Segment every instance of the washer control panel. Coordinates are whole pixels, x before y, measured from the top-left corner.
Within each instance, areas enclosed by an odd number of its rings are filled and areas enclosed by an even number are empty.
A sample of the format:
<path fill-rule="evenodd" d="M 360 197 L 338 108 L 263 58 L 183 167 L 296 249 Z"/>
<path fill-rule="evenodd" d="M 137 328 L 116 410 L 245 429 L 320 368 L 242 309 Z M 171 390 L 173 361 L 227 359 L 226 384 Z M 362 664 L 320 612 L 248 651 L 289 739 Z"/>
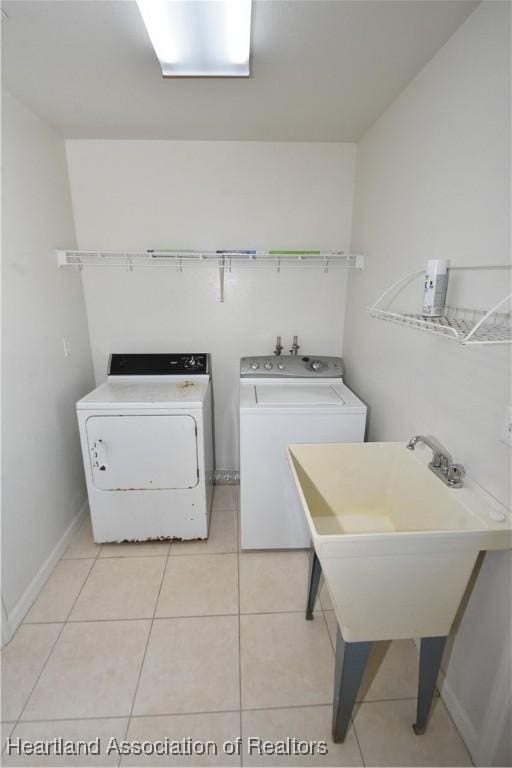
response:
<path fill-rule="evenodd" d="M 309 378 L 313 377 L 322 378 L 340 378 L 343 374 L 343 363 L 342 358 L 310 355 L 291 355 L 287 356 L 261 356 L 245 357 L 241 359 L 240 370 L 240 377 L 276 377 Z"/>

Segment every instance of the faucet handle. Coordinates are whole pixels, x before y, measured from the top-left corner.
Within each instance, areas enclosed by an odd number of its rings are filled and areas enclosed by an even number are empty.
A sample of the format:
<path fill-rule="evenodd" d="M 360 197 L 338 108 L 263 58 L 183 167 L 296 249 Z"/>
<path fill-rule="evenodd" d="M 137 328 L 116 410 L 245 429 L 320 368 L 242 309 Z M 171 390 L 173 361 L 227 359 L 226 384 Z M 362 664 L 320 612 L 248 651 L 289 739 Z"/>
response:
<path fill-rule="evenodd" d="M 465 474 L 465 468 L 460 464 L 450 464 L 448 468 L 447 475 L 447 482 L 453 487 L 462 487 L 462 479 Z"/>
<path fill-rule="evenodd" d="M 297 355 L 299 348 L 300 350 L 300 346 L 298 343 L 298 337 L 296 334 L 293 338 L 292 348 L 291 346 L 290 353 L 293 355 Z"/>
<path fill-rule="evenodd" d="M 431 462 L 433 467 L 438 468 L 442 467 L 443 460 L 443 456 L 439 451 L 438 453 L 437 451 L 433 453 L 432 462 Z"/>

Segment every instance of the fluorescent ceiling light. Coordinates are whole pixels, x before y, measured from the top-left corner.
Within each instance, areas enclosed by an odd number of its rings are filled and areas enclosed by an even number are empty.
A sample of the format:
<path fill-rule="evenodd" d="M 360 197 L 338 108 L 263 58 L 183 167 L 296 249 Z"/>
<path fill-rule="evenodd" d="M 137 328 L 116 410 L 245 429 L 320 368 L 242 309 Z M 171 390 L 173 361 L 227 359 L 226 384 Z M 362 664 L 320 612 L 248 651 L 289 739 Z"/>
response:
<path fill-rule="evenodd" d="M 250 33 L 251 19 L 251 0 L 136 0 L 161 67 L 164 77 L 194 76 L 241 77 L 249 75 Z"/>

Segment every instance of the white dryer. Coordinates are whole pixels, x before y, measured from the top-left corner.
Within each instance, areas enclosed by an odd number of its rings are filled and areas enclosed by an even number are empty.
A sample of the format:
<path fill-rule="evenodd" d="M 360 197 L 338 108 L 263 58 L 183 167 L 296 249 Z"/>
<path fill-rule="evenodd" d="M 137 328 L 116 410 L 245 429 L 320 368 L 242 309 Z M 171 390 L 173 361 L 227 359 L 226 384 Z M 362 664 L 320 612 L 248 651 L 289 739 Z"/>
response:
<path fill-rule="evenodd" d="M 366 422 L 366 406 L 342 383 L 342 358 L 309 356 L 242 357 L 240 379 L 240 482 L 241 504 L 241 545 L 243 549 L 287 548 L 305 548 L 310 546 L 310 537 L 304 515 L 287 461 L 286 448 L 293 443 L 363 442 Z"/>
<path fill-rule="evenodd" d="M 191 539 L 207 537 L 213 489 L 214 461 L 212 427 L 212 399 L 208 354 L 111 354 L 107 381 L 77 402 L 77 412 L 94 538 L 95 542 L 106 542 L 176 538 Z"/>

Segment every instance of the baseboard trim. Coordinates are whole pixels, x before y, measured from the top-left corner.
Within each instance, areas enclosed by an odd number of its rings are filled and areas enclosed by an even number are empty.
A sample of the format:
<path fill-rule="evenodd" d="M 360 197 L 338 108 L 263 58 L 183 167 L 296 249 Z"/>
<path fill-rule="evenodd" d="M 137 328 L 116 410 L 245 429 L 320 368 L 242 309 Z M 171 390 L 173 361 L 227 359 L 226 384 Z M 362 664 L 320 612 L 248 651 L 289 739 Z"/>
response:
<path fill-rule="evenodd" d="M 478 746 L 478 735 L 467 714 L 454 692 L 445 675 L 440 690 L 440 695 L 464 742 L 473 759 L 475 759 Z"/>
<path fill-rule="evenodd" d="M 88 510 L 87 498 L 81 505 L 79 510 L 55 546 L 10 613 L 6 611 L 2 599 L 2 646 L 9 642 L 26 615 L 32 604 L 47 580 L 50 574 L 80 526 Z"/>

